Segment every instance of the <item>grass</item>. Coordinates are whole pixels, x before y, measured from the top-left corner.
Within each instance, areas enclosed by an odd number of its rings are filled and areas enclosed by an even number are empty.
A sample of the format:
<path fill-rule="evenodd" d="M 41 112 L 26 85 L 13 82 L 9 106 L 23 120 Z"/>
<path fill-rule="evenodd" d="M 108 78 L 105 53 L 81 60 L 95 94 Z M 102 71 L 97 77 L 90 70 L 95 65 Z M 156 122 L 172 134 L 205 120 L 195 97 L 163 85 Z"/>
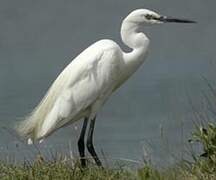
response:
<path fill-rule="evenodd" d="M 114 180 L 118 179 L 127 180 L 139 179 L 140 180 L 182 180 L 187 179 L 192 180 L 207 179 L 211 180 L 216 179 L 216 125 L 212 123 L 208 123 L 206 127 L 198 127 L 192 135 L 192 138 L 188 141 L 191 143 L 197 143 L 201 144 L 203 149 L 203 153 L 199 155 L 191 154 L 194 160 L 190 162 L 186 161 L 183 161 L 173 167 L 168 168 L 164 170 L 159 170 L 155 168 L 150 165 L 145 165 L 144 167 L 134 170 L 128 168 L 124 166 L 118 166 L 120 167 L 115 169 L 109 168 L 99 168 L 90 162 L 88 164 L 88 168 L 81 168 L 79 162 L 72 160 L 62 156 L 51 161 L 49 160 L 45 160 L 45 158 L 39 155 L 34 162 L 30 162 L 26 161 L 22 164 L 16 164 L 4 162 L 0 162 L 0 179 L 6 180 L 13 179 L 27 180 L 32 179 L 36 180 L 43 179 L 47 180 L 54 179 L 58 180 L 61 179 L 88 180 L 103 179 Z"/>
<path fill-rule="evenodd" d="M 116 169 L 104 169 L 96 167 L 92 165 L 87 168 L 83 169 L 80 167 L 78 163 L 72 166 L 70 164 L 63 162 L 59 161 L 57 162 L 36 162 L 30 166 L 23 165 L 19 166 L 12 165 L 6 164 L 1 164 L 0 167 L 1 168 L 0 173 L 0 178 L 3 179 L 27 179 L 65 179 L 84 180 L 107 179 L 111 180 L 122 179 L 128 180 L 139 179 L 147 179 L 151 178 L 156 179 L 161 179 L 162 177 L 159 172 L 147 166 L 142 169 L 135 171 L 126 170 L 122 168 Z"/>
<path fill-rule="evenodd" d="M 5 165 L 1 165 L 1 179 L 27 179 L 75 179 L 79 180 L 84 179 L 82 180 L 99 179 L 134 179 L 131 173 L 123 170 L 114 170 L 102 169 L 94 167 L 90 167 L 85 169 L 80 168 L 78 164 L 74 166 L 72 166 L 69 164 L 62 162 L 37 162 L 29 166 L 23 166 Z"/>

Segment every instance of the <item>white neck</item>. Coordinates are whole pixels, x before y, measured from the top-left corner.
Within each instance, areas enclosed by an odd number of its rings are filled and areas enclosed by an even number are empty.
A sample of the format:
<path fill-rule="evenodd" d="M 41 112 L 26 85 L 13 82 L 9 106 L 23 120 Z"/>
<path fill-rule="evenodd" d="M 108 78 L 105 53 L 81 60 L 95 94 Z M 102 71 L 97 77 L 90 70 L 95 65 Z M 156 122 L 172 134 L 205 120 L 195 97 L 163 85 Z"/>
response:
<path fill-rule="evenodd" d="M 127 19 L 127 16 L 123 21 L 121 28 L 121 36 L 122 40 L 126 45 L 132 49 L 132 51 L 128 53 L 123 53 L 123 56 L 127 70 L 124 72 L 128 72 L 124 75 L 127 76 L 124 78 L 126 78 L 136 71 L 139 66 L 143 63 L 147 54 L 149 44 L 149 40 L 147 36 L 142 32 L 140 32 L 140 28 L 141 26 L 137 23 L 131 21 Z"/>
<path fill-rule="evenodd" d="M 143 48 L 148 46 L 149 40 L 146 35 L 142 32 L 140 31 L 141 27 L 139 24 L 132 22 L 130 22 L 127 18 L 123 20 L 121 28 L 121 36 L 122 40 L 126 45 L 132 49 L 134 49 Z"/>

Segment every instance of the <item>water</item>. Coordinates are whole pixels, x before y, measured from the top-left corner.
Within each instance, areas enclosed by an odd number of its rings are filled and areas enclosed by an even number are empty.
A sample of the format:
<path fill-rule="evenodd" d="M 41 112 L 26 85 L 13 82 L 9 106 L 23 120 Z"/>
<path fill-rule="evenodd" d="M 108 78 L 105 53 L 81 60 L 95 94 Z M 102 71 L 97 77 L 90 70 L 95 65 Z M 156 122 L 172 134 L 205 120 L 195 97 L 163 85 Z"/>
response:
<path fill-rule="evenodd" d="M 215 62 L 215 20 L 216 16 L 214 12 L 215 1 L 177 1 L 167 0 L 162 2 L 156 1 L 127 1 L 123 0 L 117 1 L 93 1 L 85 3 L 78 1 L 56 1 L 50 0 L 33 2 L 25 0 L 17 1 L 8 0 L 0 2 L 1 23 L 0 36 L 0 126 L 10 128 L 24 116 L 31 111 L 43 96 L 48 88 L 61 70 L 78 54 L 92 43 L 102 38 L 112 38 L 125 49 L 120 40 L 119 33 L 121 19 L 130 11 L 136 8 L 146 7 L 160 11 L 165 14 L 181 17 L 188 17 L 198 21 L 197 25 L 168 25 L 149 27 L 145 29 L 151 40 L 151 51 L 148 60 L 130 80 L 111 97 L 97 117 L 95 135 L 95 145 L 100 155 L 102 150 L 106 156 L 114 159 L 119 158 L 142 160 L 143 156 L 151 158 L 158 163 L 167 164 L 172 163 L 184 155 L 185 144 L 193 128 L 193 116 L 192 109 L 188 101 L 188 94 L 198 110 L 202 111 L 200 104 L 203 99 L 202 92 L 208 90 L 201 76 L 206 76 L 209 80 L 214 80 Z M 39 146 L 44 153 L 53 150 L 67 152 L 70 145 L 76 157 L 76 143 L 81 124 L 79 122 L 74 125 L 58 131 Z M 5 154 L 14 155 L 19 159 L 23 159 L 23 155 L 33 158 L 37 151 L 32 147 L 25 146 L 6 130 L 2 128 L 0 139 L 1 156 L 5 158 Z"/>

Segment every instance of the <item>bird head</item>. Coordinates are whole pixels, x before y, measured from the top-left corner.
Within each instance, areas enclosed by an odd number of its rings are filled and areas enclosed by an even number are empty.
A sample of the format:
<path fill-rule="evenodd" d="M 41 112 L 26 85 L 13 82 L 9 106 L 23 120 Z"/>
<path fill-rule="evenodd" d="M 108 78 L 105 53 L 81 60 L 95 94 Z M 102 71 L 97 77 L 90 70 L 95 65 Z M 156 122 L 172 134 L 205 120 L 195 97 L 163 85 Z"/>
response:
<path fill-rule="evenodd" d="M 169 23 L 195 23 L 195 21 L 184 19 L 180 19 L 167 16 L 164 16 L 157 13 L 153 11 L 146 9 L 139 9 L 132 11 L 126 18 L 126 20 L 132 23 L 141 24 L 146 24 L 144 25 L 153 24 Z"/>

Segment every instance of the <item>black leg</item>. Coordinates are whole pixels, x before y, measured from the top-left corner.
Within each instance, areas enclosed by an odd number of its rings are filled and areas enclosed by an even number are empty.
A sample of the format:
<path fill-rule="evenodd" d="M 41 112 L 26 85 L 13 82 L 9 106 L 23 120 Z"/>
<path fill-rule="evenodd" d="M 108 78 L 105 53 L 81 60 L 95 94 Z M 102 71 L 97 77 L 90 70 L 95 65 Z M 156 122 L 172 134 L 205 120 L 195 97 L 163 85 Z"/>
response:
<path fill-rule="evenodd" d="M 84 142 L 85 134 L 88 122 L 88 118 L 85 118 L 83 124 L 82 128 L 78 142 L 78 148 L 80 156 L 81 165 L 82 167 L 86 167 L 85 151 L 85 144 Z"/>
<path fill-rule="evenodd" d="M 96 117 L 94 119 L 90 120 L 90 125 L 88 133 L 87 142 L 87 148 L 90 154 L 91 154 L 95 161 L 97 165 L 98 166 L 102 166 L 102 164 L 95 151 L 93 144 L 93 136 L 94 128 Z"/>

